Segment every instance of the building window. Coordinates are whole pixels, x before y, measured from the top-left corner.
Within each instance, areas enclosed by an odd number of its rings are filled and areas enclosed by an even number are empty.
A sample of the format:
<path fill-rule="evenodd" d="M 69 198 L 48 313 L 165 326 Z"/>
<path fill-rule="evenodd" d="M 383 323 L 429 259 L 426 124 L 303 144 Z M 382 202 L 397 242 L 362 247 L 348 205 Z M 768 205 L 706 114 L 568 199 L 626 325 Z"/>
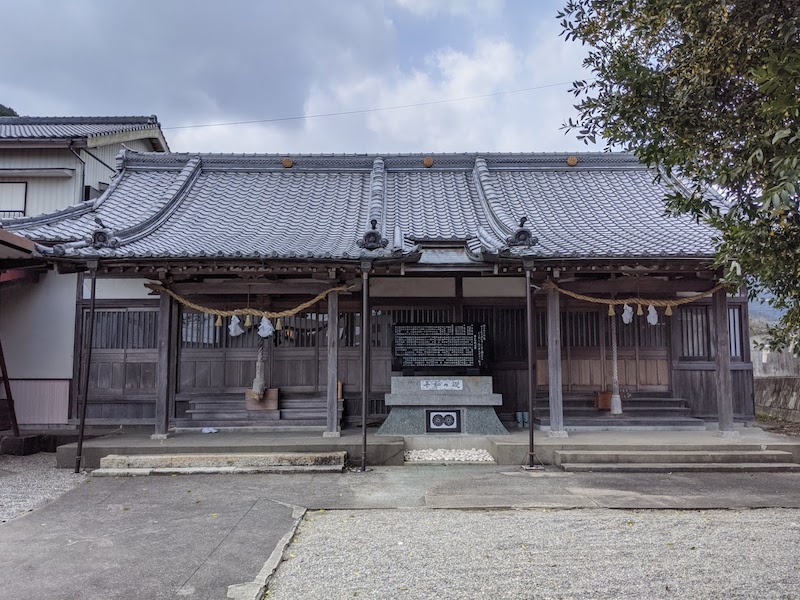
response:
<path fill-rule="evenodd" d="M 678 311 L 680 326 L 681 347 L 680 360 L 710 360 L 710 342 L 708 306 L 681 306 Z"/>
<path fill-rule="evenodd" d="M 0 218 L 17 217 L 24 216 L 26 209 L 26 198 L 27 184 L 14 182 L 0 182 Z"/>
<path fill-rule="evenodd" d="M 729 322 L 729 342 L 731 359 L 735 361 L 744 361 L 743 350 L 742 310 L 740 306 L 731 306 L 728 308 Z"/>

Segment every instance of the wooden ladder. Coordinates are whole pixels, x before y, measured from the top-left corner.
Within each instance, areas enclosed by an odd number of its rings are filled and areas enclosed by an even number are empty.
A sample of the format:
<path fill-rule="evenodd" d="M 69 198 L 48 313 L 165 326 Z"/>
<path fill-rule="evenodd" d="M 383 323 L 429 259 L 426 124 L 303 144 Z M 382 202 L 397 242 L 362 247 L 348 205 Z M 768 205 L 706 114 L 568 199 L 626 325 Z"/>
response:
<path fill-rule="evenodd" d="M 2 346 L 2 342 L 0 340 L 0 377 L 3 381 L 5 390 L 5 399 L 7 404 L 13 431 L 15 437 L 20 437 L 20 433 L 15 411 L 11 387 Z"/>

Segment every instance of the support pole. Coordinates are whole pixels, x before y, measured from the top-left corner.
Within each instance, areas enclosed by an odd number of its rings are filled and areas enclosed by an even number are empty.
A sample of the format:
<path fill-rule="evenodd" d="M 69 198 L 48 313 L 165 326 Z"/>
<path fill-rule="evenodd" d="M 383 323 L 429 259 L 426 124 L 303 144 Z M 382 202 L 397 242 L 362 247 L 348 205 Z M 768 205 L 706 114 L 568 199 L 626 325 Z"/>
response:
<path fill-rule="evenodd" d="M 170 367 L 170 360 L 171 348 L 173 343 L 171 322 L 172 308 L 172 299 L 167 293 L 161 293 L 159 301 L 158 346 L 158 356 L 155 407 L 155 424 L 153 438 L 159 440 L 167 437 L 169 425 Z"/>
<path fill-rule="evenodd" d="M 338 292 L 333 292 L 328 295 L 327 354 L 327 415 L 326 430 L 323 437 L 340 437 L 340 428 L 338 416 L 338 331 L 339 299 Z"/>
<path fill-rule="evenodd" d="M 81 396 L 82 405 L 81 408 L 79 430 L 75 462 L 74 473 L 79 474 L 82 460 L 82 452 L 84 439 L 88 400 L 89 372 L 90 368 L 94 330 L 97 272 L 98 262 L 89 265 L 91 280 L 90 305 L 88 317 L 88 329 L 83 329 L 85 337 L 82 356 L 83 364 L 81 373 L 82 377 Z M 82 311 L 78 318 L 83 318 Z"/>
<path fill-rule="evenodd" d="M 361 414 L 362 420 L 362 451 L 360 472 L 366 472 L 367 442 L 367 419 L 369 388 L 370 383 L 369 378 L 370 344 L 371 346 L 370 323 L 369 290 L 369 278 L 368 269 L 362 269 L 362 276 L 361 339 L 361 376 L 362 398 Z"/>
<path fill-rule="evenodd" d="M 610 411 L 610 415 L 617 415 L 622 414 L 622 409 L 619 383 L 618 360 L 617 325 L 617 320 L 616 315 L 609 315 L 611 322 L 612 359 L 612 393 Z"/>
<path fill-rule="evenodd" d="M 730 346 L 729 323 L 727 299 L 727 291 L 723 288 L 714 293 L 712 298 L 715 318 L 716 332 L 716 381 L 717 405 L 720 435 L 724 437 L 735 437 L 739 434 L 734 430 L 733 413 L 732 384 Z"/>
<path fill-rule="evenodd" d="M 3 379 L 5 392 L 6 402 L 8 406 L 14 437 L 20 438 L 20 433 L 17 419 L 15 409 L 8 371 L 4 355 L 1 340 L 0 342 L 0 375 Z"/>
<path fill-rule="evenodd" d="M 551 437 L 567 437 L 567 433 L 564 428 L 563 413 L 561 358 L 560 311 L 560 303 L 559 292 L 555 289 L 550 288 L 547 292 L 547 313 L 548 327 L 547 331 L 548 343 L 549 404 L 550 422 L 550 430 L 548 434 Z"/>
<path fill-rule="evenodd" d="M 536 380 L 535 369 L 536 360 L 535 351 L 534 326 L 534 309 L 531 286 L 531 273 L 530 269 L 526 269 L 526 297 L 527 365 L 528 387 L 527 405 L 528 411 L 529 436 L 528 467 L 532 468 L 536 466 L 534 427 L 535 395 Z"/>

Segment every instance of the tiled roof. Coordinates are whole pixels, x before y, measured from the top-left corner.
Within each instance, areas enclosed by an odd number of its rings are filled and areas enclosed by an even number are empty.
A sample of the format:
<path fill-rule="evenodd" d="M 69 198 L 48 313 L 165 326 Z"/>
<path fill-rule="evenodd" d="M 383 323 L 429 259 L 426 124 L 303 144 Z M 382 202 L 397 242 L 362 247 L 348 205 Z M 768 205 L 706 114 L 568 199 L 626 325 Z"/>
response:
<path fill-rule="evenodd" d="M 0 117 L 0 140 L 30 140 L 53 139 L 86 138 L 103 135 L 142 130 L 160 130 L 160 125 L 155 115 L 151 116 L 107 117 Z"/>
<path fill-rule="evenodd" d="M 577 154 L 578 165 L 568 166 L 566 154 L 432 154 L 433 164 L 425 167 L 421 155 L 312 155 L 292 157 L 290 162 L 277 155 L 237 155 L 140 153 L 127 151 L 118 158 L 119 175 L 101 198 L 51 215 L 6 221 L 1 226 L 43 244 L 39 251 L 75 258 L 314 258 L 324 260 L 400 259 L 417 256 L 428 244 L 460 242 L 474 261 L 508 258 L 567 258 L 680 257 L 707 258 L 713 255 L 713 229 L 690 218 L 664 215 L 664 199 L 669 189 L 667 183 L 654 181 L 654 174 L 628 154 Z"/>

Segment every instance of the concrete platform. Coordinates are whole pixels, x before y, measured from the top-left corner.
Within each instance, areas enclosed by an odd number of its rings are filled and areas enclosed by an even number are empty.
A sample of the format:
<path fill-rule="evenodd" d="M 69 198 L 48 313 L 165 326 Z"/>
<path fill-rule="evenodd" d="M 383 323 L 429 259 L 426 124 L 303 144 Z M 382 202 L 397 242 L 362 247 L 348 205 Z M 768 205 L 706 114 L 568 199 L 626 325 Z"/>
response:
<path fill-rule="evenodd" d="M 149 434 L 120 432 L 84 442 L 84 468 L 95 469 L 101 467 L 101 458 L 111 455 L 196 454 L 248 454 L 298 452 L 346 452 L 350 464 L 360 463 L 362 450 L 360 430 L 343 430 L 340 438 L 323 438 L 320 432 L 293 432 L 221 431 L 211 434 L 203 434 L 195 431 L 173 433 L 165 440 L 152 440 Z M 370 431 L 367 442 L 367 462 L 371 465 L 403 465 L 405 444 L 401 437 L 385 436 L 375 437 Z M 61 468 L 73 468 L 78 444 L 66 444 L 57 449 L 57 465 Z"/>
<path fill-rule="evenodd" d="M 84 466 L 90 469 L 98 468 L 102 457 L 110 455 L 220 453 L 313 452 L 347 452 L 349 464 L 359 463 L 361 456 L 361 437 L 359 429 L 344 429 L 340 438 L 323 438 L 319 432 L 294 433 L 221 431 L 215 434 L 203 434 L 196 432 L 181 432 L 173 434 L 166 440 L 154 440 L 146 433 L 117 433 L 86 441 L 84 445 Z M 714 431 L 572 432 L 565 438 L 550 438 L 543 432 L 535 431 L 535 451 L 538 460 L 545 464 L 556 465 L 556 451 L 628 452 L 657 451 L 666 453 L 741 452 L 784 451 L 790 454 L 792 463 L 800 463 L 800 438 L 768 433 L 754 427 L 738 428 L 737 438 L 722 438 Z M 486 449 L 499 465 L 521 465 L 527 463 L 528 443 L 528 430 L 519 428 L 507 435 L 489 436 L 465 435 L 375 436 L 372 429 L 367 438 L 367 461 L 369 465 L 403 466 L 405 449 L 469 448 Z M 59 467 L 70 468 L 74 466 L 76 443 L 58 447 L 57 462 Z"/>

